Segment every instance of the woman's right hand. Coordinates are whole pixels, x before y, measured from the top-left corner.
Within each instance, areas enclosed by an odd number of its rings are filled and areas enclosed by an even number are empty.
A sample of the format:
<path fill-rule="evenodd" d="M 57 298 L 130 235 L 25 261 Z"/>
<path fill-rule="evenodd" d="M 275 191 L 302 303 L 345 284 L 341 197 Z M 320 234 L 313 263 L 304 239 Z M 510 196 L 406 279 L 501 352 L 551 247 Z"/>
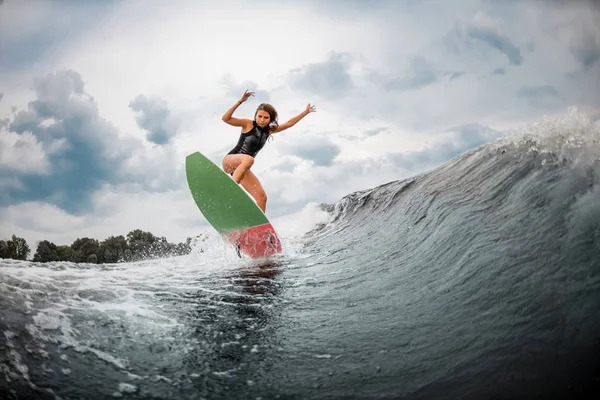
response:
<path fill-rule="evenodd" d="M 242 96 L 240 100 L 241 103 L 245 102 L 249 97 L 254 96 L 254 92 L 247 90 L 246 90 Z"/>

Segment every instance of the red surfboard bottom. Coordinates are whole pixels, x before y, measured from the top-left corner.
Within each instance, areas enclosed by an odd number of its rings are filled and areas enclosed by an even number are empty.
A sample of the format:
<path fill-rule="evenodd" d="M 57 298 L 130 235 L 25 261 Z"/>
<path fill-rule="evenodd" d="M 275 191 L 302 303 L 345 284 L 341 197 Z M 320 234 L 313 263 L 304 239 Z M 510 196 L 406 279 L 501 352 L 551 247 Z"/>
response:
<path fill-rule="evenodd" d="M 282 248 L 281 243 L 272 225 L 269 223 L 240 230 L 231 231 L 222 233 L 223 238 L 236 247 L 238 247 L 240 252 L 245 254 L 252 258 L 256 258 L 270 256 L 281 252 Z"/>

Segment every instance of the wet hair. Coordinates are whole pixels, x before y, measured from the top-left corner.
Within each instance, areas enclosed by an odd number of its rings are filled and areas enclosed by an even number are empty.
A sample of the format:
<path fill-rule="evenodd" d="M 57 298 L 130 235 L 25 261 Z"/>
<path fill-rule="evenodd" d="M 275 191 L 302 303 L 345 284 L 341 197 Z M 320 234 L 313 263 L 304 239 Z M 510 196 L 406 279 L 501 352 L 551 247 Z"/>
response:
<path fill-rule="evenodd" d="M 270 120 L 269 124 L 266 128 L 265 131 L 266 133 L 270 133 L 271 129 L 278 127 L 278 115 L 276 109 L 271 105 L 267 103 L 260 103 L 255 112 L 254 118 L 256 118 L 258 111 L 262 110 L 267 112 L 270 116 Z"/>

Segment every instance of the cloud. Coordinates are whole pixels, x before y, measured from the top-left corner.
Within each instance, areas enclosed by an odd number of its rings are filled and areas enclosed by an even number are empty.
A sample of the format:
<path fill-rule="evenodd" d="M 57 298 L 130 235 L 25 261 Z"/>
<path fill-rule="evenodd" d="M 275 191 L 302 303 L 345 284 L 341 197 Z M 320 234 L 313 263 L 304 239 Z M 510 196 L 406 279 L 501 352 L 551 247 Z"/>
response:
<path fill-rule="evenodd" d="M 430 147 L 423 150 L 404 153 L 393 153 L 389 155 L 389 159 L 401 168 L 412 170 L 416 168 L 421 169 L 437 165 L 461 154 L 468 150 L 496 140 L 501 137 L 505 133 L 481 125 L 477 123 L 469 123 L 448 130 L 449 135 L 443 140 Z"/>
<path fill-rule="evenodd" d="M 596 36 L 592 32 L 587 32 L 574 39 L 570 47 L 571 54 L 581 63 L 583 67 L 587 69 L 594 65 L 600 58 L 600 35 Z"/>
<path fill-rule="evenodd" d="M 449 73 L 450 77 L 449 80 L 451 81 L 457 79 L 465 74 L 465 72 L 459 71 L 455 72 L 453 72 Z"/>
<path fill-rule="evenodd" d="M 290 76 L 290 83 L 293 88 L 321 96 L 328 99 L 333 99 L 343 97 L 354 87 L 351 77 L 348 70 L 351 62 L 351 56 L 346 53 L 340 53 L 332 52 L 325 62 L 311 63 L 299 68 L 292 69 L 289 74 Z"/>
<path fill-rule="evenodd" d="M 137 112 L 136 120 L 139 127 L 147 131 L 147 139 L 151 142 L 160 145 L 168 144 L 177 134 L 180 127 L 180 121 L 172 117 L 166 101 L 158 97 L 147 97 L 144 95 L 139 95 L 129 103 L 129 107 L 135 112 Z"/>
<path fill-rule="evenodd" d="M 430 56 L 418 55 L 414 55 L 404 67 L 398 67 L 396 72 L 385 74 L 365 68 L 365 79 L 369 84 L 373 84 L 387 91 L 401 92 L 408 91 L 415 91 L 431 85 L 445 81 L 443 78 L 447 78 L 447 81 L 453 81 L 465 75 L 465 71 L 450 70 L 438 62 L 431 61 Z"/>
<path fill-rule="evenodd" d="M 5 206 L 30 201 L 44 201 L 76 215 L 87 212 L 92 208 L 91 195 L 105 185 L 124 185 L 150 191 L 164 191 L 181 185 L 176 165 L 173 160 L 179 156 L 172 150 L 145 150 L 142 142 L 131 138 L 122 138 L 117 128 L 100 116 L 95 100 L 86 92 L 81 76 L 74 70 L 63 70 L 35 79 L 33 88 L 37 99 L 28 102 L 28 109 L 16 113 L 8 126 L 9 132 L 2 135 L 0 142 L 0 180 L 13 182 L 3 193 L 1 204 Z M 156 103 L 139 98 L 137 104 L 145 113 L 144 126 L 160 128 L 163 121 L 160 117 L 155 120 L 150 118 L 165 112 L 160 102 Z M 158 141 L 161 137 L 152 137 Z"/>
<path fill-rule="evenodd" d="M 472 26 L 467 29 L 467 33 L 469 37 L 483 41 L 506 55 L 511 65 L 521 65 L 523 58 L 518 47 L 513 44 L 507 37 L 496 32 L 488 28 L 482 27 Z"/>
<path fill-rule="evenodd" d="M 506 34 L 501 31 L 500 23 L 495 21 L 488 17 L 486 13 L 480 10 L 471 21 L 457 22 L 454 27 L 448 34 L 444 40 L 447 46 L 458 53 L 475 48 L 477 48 L 477 44 L 483 44 L 505 55 L 512 66 L 519 66 L 524 62 L 519 48 Z"/>
<path fill-rule="evenodd" d="M 363 132 L 367 136 L 373 136 L 377 135 L 382 132 L 386 131 L 388 128 L 383 127 L 379 127 L 379 128 L 370 129 Z"/>
<path fill-rule="evenodd" d="M 540 15 L 540 26 L 548 37 L 564 46 L 568 52 L 581 66 L 585 71 L 589 71 L 597 62 L 600 57 L 600 7 L 598 2 L 582 0 L 574 2 L 551 2 L 551 7 L 544 8 Z"/>
<path fill-rule="evenodd" d="M 291 172 L 294 170 L 298 163 L 293 160 L 288 156 L 283 156 L 281 161 L 273 166 L 274 169 L 275 167 L 278 171 L 283 172 Z"/>
<path fill-rule="evenodd" d="M 103 17 L 112 7 L 116 0 L 111 0 L 99 2 L 83 1 L 79 2 L 59 1 L 48 2 L 33 1 L 10 1 L 3 5 L 0 14 L 0 54 L 11 54 L 6 57 L 0 57 L 0 69 L 22 68 L 35 63 L 53 53 L 59 52 L 65 49 L 65 43 L 76 38 L 83 32 L 91 28 L 101 22 Z"/>
<path fill-rule="evenodd" d="M 472 39 L 481 41 L 487 44 L 493 48 L 506 55 L 511 65 L 519 66 L 524 61 L 519 48 L 511 41 L 509 37 L 501 32 L 500 29 L 495 26 L 495 23 L 482 12 L 479 12 L 475 17 L 472 23 L 466 26 L 466 32 L 468 37 Z"/>
<path fill-rule="evenodd" d="M 4 93 L 2 92 L 0 92 L 0 102 L 1 102 L 4 96 Z"/>
<path fill-rule="evenodd" d="M 389 90 L 397 90 L 401 91 L 404 90 L 417 89 L 434 83 L 439 79 L 433 67 L 429 61 L 423 57 L 419 56 L 412 59 L 405 75 L 399 78 L 394 78 L 387 82 L 386 87 Z"/>
<path fill-rule="evenodd" d="M 454 145 L 463 148 L 475 148 L 481 145 L 500 138 L 504 133 L 476 123 L 469 123 L 448 130 L 447 132 L 451 133 L 450 137 Z"/>
<path fill-rule="evenodd" d="M 19 134 L 7 132 L 0 137 L 0 176 L 2 175 L 6 178 L 9 174 L 14 173 L 18 174 L 25 173 L 33 173 L 43 175 L 48 175 L 50 166 L 44 150 L 35 136 L 28 132 L 24 134 Z M 54 149 L 49 149 L 50 153 Z M 3 175 L 1 171 L 5 171 Z"/>
<path fill-rule="evenodd" d="M 132 149 L 127 142 L 123 142 L 118 146 L 119 139 L 116 128 L 99 116 L 97 107 L 92 98 L 84 90 L 84 84 L 79 74 L 71 70 L 67 70 L 49 74 L 34 81 L 34 90 L 37 98 L 29 103 L 28 110 L 18 112 L 8 129 L 22 137 L 11 144 L 13 148 L 20 145 L 23 150 L 33 158 L 25 159 L 26 169 L 12 167 L 2 173 L 16 173 L 23 188 L 9 190 L 7 194 L 13 202 L 36 200 L 43 200 L 56 205 L 70 212 L 82 212 L 89 209 L 89 195 L 104 182 L 116 183 L 119 179 L 120 167 Z M 44 162 L 36 166 L 32 161 L 42 149 L 45 156 Z"/>
<path fill-rule="evenodd" d="M 317 166 L 333 166 L 333 160 L 340 152 L 340 147 L 331 143 L 322 143 L 318 144 L 308 143 L 301 146 L 295 150 L 295 154 L 301 158 L 312 161 Z"/>
<path fill-rule="evenodd" d="M 321 167 L 329 167 L 333 165 L 333 161 L 337 155 L 341 152 L 340 146 L 330 141 L 329 139 L 307 133 L 287 138 L 283 144 L 278 144 L 277 148 L 285 155 L 292 155 L 311 162 L 314 166 Z"/>
<path fill-rule="evenodd" d="M 505 73 L 505 69 L 503 68 L 497 68 L 492 71 L 492 73 L 495 75 L 504 75 Z"/>
<path fill-rule="evenodd" d="M 554 86 L 550 85 L 542 85 L 538 86 L 524 86 L 519 89 L 516 96 L 527 99 L 529 103 L 535 106 L 540 107 L 556 103 L 556 101 L 560 99 L 560 94 L 558 90 Z"/>
<path fill-rule="evenodd" d="M 220 85 L 225 89 L 225 96 L 232 97 L 237 99 L 241 97 L 246 90 L 254 92 L 253 100 L 259 103 L 268 102 L 270 101 L 270 95 L 268 91 L 259 89 L 258 88 L 259 85 L 255 82 L 247 80 L 237 83 L 234 78 L 231 74 L 225 74 L 219 81 Z"/>

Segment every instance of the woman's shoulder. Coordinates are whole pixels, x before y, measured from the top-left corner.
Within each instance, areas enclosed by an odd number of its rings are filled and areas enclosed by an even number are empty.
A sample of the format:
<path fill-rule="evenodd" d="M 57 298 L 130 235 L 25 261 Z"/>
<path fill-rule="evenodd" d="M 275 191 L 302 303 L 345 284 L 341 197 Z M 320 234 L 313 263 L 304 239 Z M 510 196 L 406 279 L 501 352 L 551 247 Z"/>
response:
<path fill-rule="evenodd" d="M 251 133 L 257 126 L 256 121 L 254 120 L 247 120 L 242 129 L 242 133 L 245 134 Z"/>

